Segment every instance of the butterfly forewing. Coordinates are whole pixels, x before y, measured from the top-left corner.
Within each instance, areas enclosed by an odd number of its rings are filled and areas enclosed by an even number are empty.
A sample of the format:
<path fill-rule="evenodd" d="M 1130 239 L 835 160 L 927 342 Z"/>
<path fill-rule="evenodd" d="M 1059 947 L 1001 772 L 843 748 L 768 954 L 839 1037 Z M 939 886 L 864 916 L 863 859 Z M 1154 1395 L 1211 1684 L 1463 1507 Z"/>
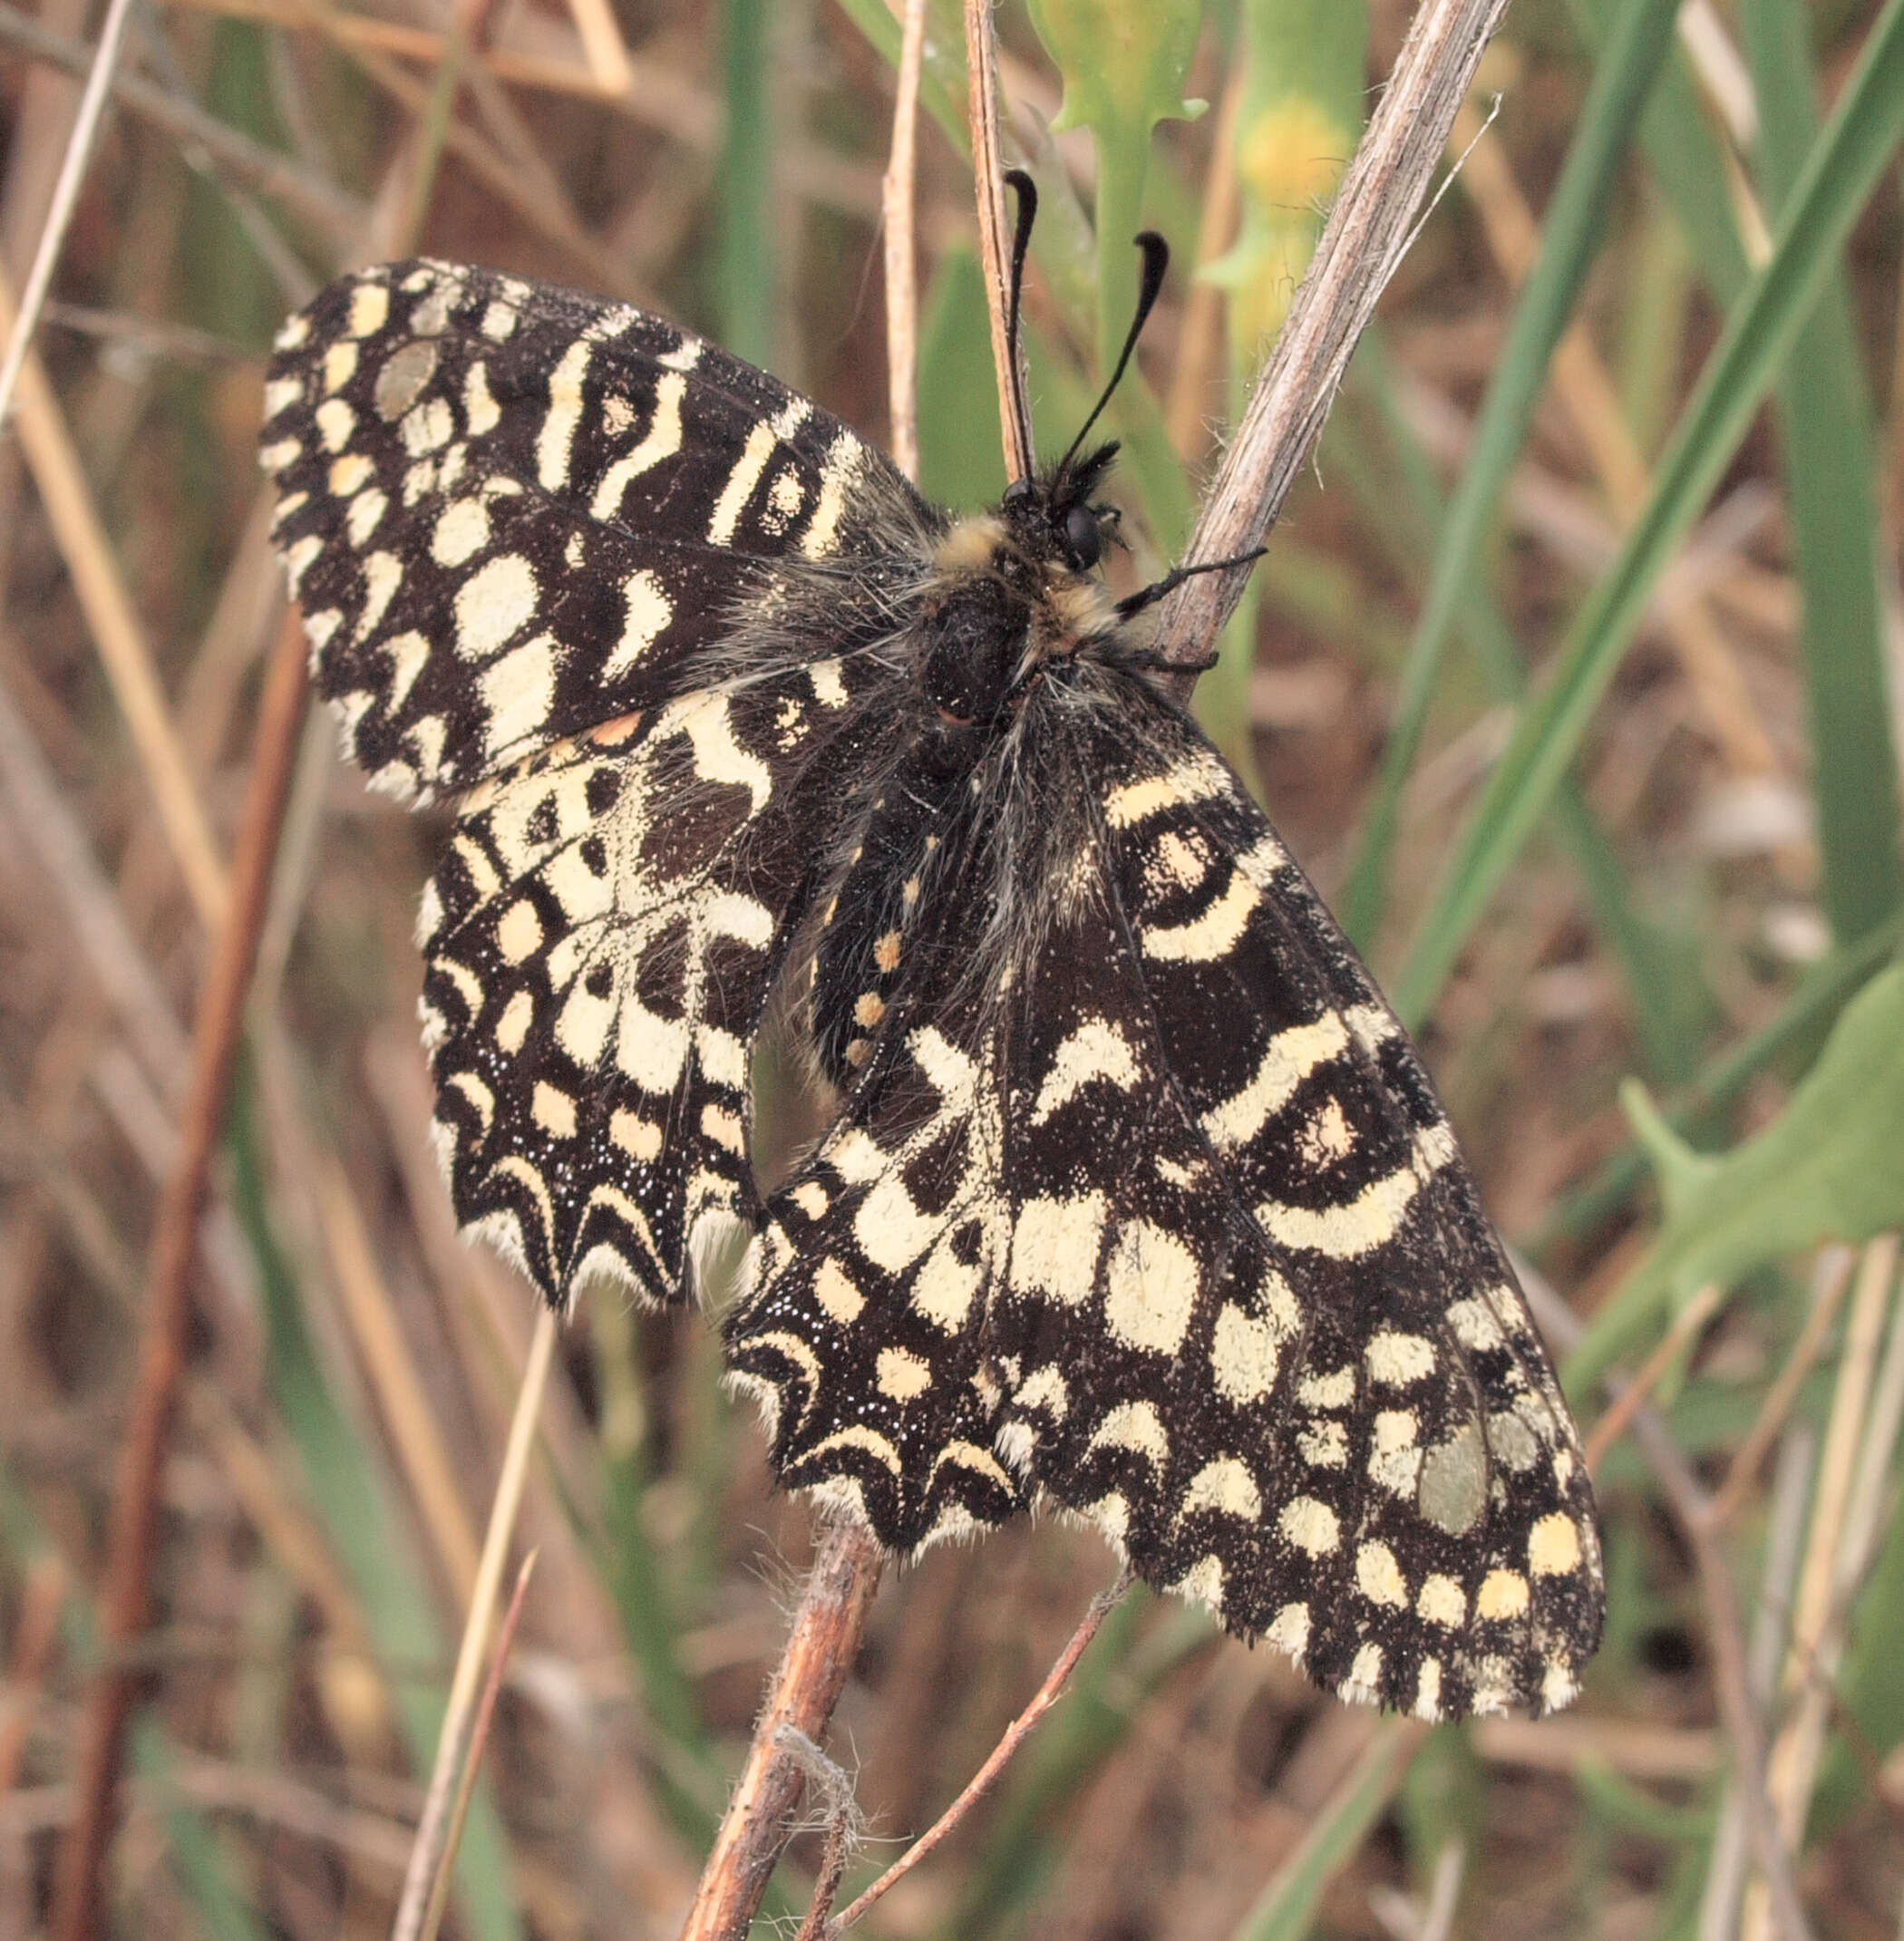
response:
<path fill-rule="evenodd" d="M 351 752 L 379 785 L 403 797 L 468 787 L 538 747 L 708 682 L 710 655 L 728 636 L 764 560 L 837 560 L 878 551 L 869 508 L 916 498 L 886 461 L 841 423 L 765 375 L 655 315 L 477 269 L 418 260 L 367 270 L 335 284 L 282 332 L 267 389 L 263 459 L 282 492 L 274 532 L 314 644 L 318 685 L 341 715 Z"/>
<path fill-rule="evenodd" d="M 1580 1451 L 1520 1295 L 1421 1066 L 1349 948 L 1233 774 L 1176 712 L 1135 693 L 1099 726 L 1084 765 L 1100 777 L 1110 937 L 1062 953 L 1074 1035 L 1042 1073 L 1033 1053 L 1006 1139 L 1008 1169 L 1025 1154 L 1093 1182 L 1114 1212 L 1106 1218 L 1085 1326 L 1061 1305 L 1043 1310 L 1054 1364 L 1151 1336 L 1162 1364 L 1131 1354 L 1088 1384 L 1093 1410 L 1151 1407 L 1119 1432 L 1156 1456 L 1150 1491 L 1098 1513 L 1130 1517 L 1132 1551 L 1151 1576 L 1207 1596 L 1235 1629 L 1271 1635 L 1326 1684 L 1426 1714 L 1565 1703 L 1598 1635 L 1599 1568 L 1592 1505 Z M 1104 1429 L 1071 1422 L 1062 1441 L 1037 1444 L 1033 1471 L 1079 1508 L 1097 1499 L 1102 1477 L 1083 1453 Z M 1086 1073 L 1062 1160 L 1045 1146 L 1035 1103 Z M 1050 1038 L 1058 1002 L 1036 1001 L 1025 1030 Z M 1183 1204 L 1158 1216 L 1159 1198 L 1180 1185 Z M 1239 1212 L 1258 1244 L 1239 1241 Z"/>

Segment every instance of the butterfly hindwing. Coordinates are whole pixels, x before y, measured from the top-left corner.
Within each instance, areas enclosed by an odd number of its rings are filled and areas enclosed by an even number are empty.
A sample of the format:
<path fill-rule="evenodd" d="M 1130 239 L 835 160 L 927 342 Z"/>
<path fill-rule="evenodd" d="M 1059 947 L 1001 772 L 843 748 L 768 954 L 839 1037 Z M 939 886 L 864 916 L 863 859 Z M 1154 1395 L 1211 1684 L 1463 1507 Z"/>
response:
<path fill-rule="evenodd" d="M 596 1267 L 659 1300 L 678 1291 L 694 1228 L 710 1212 L 753 1220 L 758 1213 L 746 1155 L 750 1049 L 808 858 L 786 770 L 846 732 L 853 665 L 825 662 L 735 691 L 701 691 L 536 754 L 468 797 L 423 910 L 425 1028 L 439 1092 L 438 1131 L 460 1219 L 486 1228 L 558 1304 Z"/>
<path fill-rule="evenodd" d="M 341 714 L 350 752 L 377 784 L 403 798 L 468 787 L 539 747 L 707 683 L 706 658 L 728 636 L 765 562 L 821 563 L 877 555 L 881 542 L 871 508 L 920 502 L 885 460 L 835 418 L 701 339 L 645 312 L 478 269 L 419 260 L 370 268 L 333 285 L 283 330 L 267 385 L 262 460 L 281 490 L 274 533 L 314 646 L 318 686 Z"/>
<path fill-rule="evenodd" d="M 991 1034 L 957 992 L 961 937 L 971 905 L 955 893 L 938 904 L 919 932 L 908 932 L 897 983 L 866 1066 L 832 1131 L 794 1180 L 773 1199 L 759 1254 L 757 1291 L 727 1324 L 731 1379 L 762 1402 L 775 1470 L 786 1486 L 808 1490 L 865 1520 L 885 1546 L 905 1554 L 933 1539 L 1000 1523 L 1025 1503 L 1023 1490 L 991 1446 L 1000 1394 L 985 1341 L 989 1298 L 1007 1245 L 1000 1174 L 1002 1089 Z"/>

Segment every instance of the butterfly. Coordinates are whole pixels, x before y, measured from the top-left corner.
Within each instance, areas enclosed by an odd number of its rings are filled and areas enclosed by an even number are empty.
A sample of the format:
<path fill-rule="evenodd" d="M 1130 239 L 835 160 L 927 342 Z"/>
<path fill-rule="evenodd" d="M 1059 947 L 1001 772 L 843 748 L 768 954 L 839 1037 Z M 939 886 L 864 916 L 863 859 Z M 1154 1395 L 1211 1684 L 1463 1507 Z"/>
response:
<path fill-rule="evenodd" d="M 1120 601 L 1101 571 L 1117 516 L 1099 497 L 1117 448 L 1086 441 L 975 516 L 935 508 L 848 426 L 761 372 L 654 315 L 485 270 L 418 259 L 346 276 L 283 327 L 266 389 L 261 461 L 280 491 L 274 532 L 343 741 L 378 790 L 456 811 L 417 925 L 438 1145 L 457 1213 L 560 1306 L 597 1274 L 660 1304 L 702 1290 L 727 1235 L 744 1235 L 743 1290 L 723 1322 L 731 1383 L 760 1403 L 776 1476 L 907 1554 L 1046 1503 L 1100 1529 L 1143 1577 L 1282 1649 L 1329 1691 L 1433 1718 L 1567 1703 L 1598 1641 L 1604 1593 L 1594 1507 L 1578 1438 L 1509 1264 L 1409 1040 L 1259 808 L 1167 689 L 1152 609 L 1180 570 Z M 780 1189 L 763 1194 L 751 1167 L 750 1072 L 770 1025 L 799 1045 L 838 1105 L 828 1131 Z M 1164 275 L 1161 242 L 1142 238 L 1146 276 L 1115 386 Z M 1021 190 L 1012 339 L 1031 201 Z"/>

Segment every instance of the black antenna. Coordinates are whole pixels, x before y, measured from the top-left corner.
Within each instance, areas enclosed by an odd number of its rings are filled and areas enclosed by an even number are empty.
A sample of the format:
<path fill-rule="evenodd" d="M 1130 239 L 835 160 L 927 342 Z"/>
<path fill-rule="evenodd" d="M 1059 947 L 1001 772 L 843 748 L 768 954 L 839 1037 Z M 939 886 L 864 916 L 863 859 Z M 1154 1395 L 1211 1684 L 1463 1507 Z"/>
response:
<path fill-rule="evenodd" d="M 1035 470 L 1035 448 L 1028 403 L 1025 393 L 1020 341 L 1021 303 L 1024 269 L 1037 209 L 1037 191 L 1033 179 L 1022 169 L 1007 170 L 1003 180 L 1015 193 L 1015 221 L 1010 268 L 1006 340 L 1006 358 L 1011 410 L 1015 420 L 1020 443 L 1031 470 Z"/>
<path fill-rule="evenodd" d="M 1168 268 L 1169 248 L 1161 235 L 1145 230 L 1133 238 L 1143 256 L 1139 295 L 1133 317 L 1117 363 L 1099 399 L 1056 469 L 1058 474 L 1064 472 L 1114 393 L 1129 364 L 1141 331 L 1160 293 Z"/>

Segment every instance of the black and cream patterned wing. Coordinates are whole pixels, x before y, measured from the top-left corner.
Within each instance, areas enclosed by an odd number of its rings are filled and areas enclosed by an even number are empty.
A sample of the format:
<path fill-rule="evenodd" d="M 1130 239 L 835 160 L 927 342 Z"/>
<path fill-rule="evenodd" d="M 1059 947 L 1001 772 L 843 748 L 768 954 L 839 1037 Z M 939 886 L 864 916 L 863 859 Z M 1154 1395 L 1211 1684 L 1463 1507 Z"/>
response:
<path fill-rule="evenodd" d="M 1008 1385 L 1000 1446 L 1059 1500 L 1106 1528 L 1148 1579 L 1209 1603 L 1233 1631 L 1267 1636 L 1340 1694 L 1436 1716 L 1565 1704 L 1598 1638 L 1602 1592 L 1595 1522 L 1581 1453 L 1524 1305 L 1419 1063 L 1345 942 L 1232 773 L 1175 711 L 1134 691 L 1117 712 L 1095 717 L 1080 771 L 1100 777 L 1099 881 L 1040 960 L 1018 1014 L 1003 1156 L 1014 1214 L 1010 1264 L 992 1329 Z"/>
<path fill-rule="evenodd" d="M 850 562 L 859 578 L 878 571 L 882 514 L 898 506 L 916 522 L 931 517 L 891 465 L 836 419 L 701 339 L 642 311 L 477 269 L 421 260 L 374 267 L 333 284 L 281 331 L 266 392 L 261 461 L 281 490 L 274 533 L 314 646 L 317 684 L 340 714 L 350 752 L 378 786 L 405 800 L 466 788 L 540 746 L 709 683 L 706 663 L 768 561 Z"/>
<path fill-rule="evenodd" d="M 747 1159 L 748 1057 L 790 915 L 809 868 L 799 783 L 776 786 L 797 756 L 819 757 L 850 724 L 852 665 L 829 660 L 735 692 L 701 691 L 539 752 L 470 794 L 422 910 L 425 1037 L 438 1089 L 437 1139 L 461 1221 L 486 1232 L 559 1305 L 590 1271 L 605 1271 L 656 1300 L 676 1294 L 702 1226 L 711 1214 L 758 1219 Z"/>
<path fill-rule="evenodd" d="M 961 978 L 976 905 L 955 888 L 903 937 L 904 960 L 890 1007 L 869 1024 L 871 1054 L 838 1123 L 795 1179 L 772 1199 L 755 1261 L 755 1289 L 726 1325 L 729 1382 L 759 1402 L 778 1479 L 868 1524 L 885 1547 L 903 1555 L 936 1539 L 1003 1523 L 1026 1498 L 991 1445 L 1000 1395 L 985 1340 L 990 1295 L 1010 1237 L 999 1172 L 1003 1091 L 995 1043 Z"/>

